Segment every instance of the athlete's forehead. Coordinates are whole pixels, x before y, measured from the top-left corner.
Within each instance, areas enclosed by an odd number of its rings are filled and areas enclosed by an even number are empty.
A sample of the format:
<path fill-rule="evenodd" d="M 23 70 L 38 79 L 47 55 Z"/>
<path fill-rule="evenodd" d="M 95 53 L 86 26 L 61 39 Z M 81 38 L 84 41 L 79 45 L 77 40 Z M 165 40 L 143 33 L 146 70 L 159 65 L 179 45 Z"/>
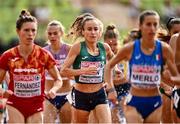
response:
<path fill-rule="evenodd" d="M 24 24 L 23 22 L 21 29 L 19 30 L 24 29 L 37 29 L 37 24 L 34 22 L 25 22 Z"/>
<path fill-rule="evenodd" d="M 95 28 L 100 29 L 100 27 L 99 23 L 95 20 L 89 20 L 85 22 L 83 29 Z"/>
<path fill-rule="evenodd" d="M 93 19 L 94 20 L 89 20 L 85 22 L 84 27 L 84 28 L 93 27 L 99 27 L 99 24 L 97 20 Z"/>
<path fill-rule="evenodd" d="M 47 28 L 47 32 L 55 32 L 60 31 L 60 30 L 59 26 L 52 25 L 54 26 L 48 26 Z"/>
<path fill-rule="evenodd" d="M 150 16 L 146 16 L 144 19 L 143 23 L 141 24 L 148 23 L 155 23 L 153 22 L 158 23 L 159 23 L 159 17 L 158 17 L 154 15 L 148 15 Z"/>

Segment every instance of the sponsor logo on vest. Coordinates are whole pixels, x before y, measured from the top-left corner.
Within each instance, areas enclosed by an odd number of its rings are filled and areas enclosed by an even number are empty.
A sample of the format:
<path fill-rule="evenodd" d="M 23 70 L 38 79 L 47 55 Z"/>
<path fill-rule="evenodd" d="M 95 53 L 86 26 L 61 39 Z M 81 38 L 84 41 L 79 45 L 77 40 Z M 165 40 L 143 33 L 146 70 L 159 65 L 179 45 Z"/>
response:
<path fill-rule="evenodd" d="M 21 69 L 15 69 L 14 72 L 22 72 L 33 73 L 37 73 L 38 71 L 38 69 L 31 68 L 29 69 L 25 69 L 27 68 L 23 69 L 19 68 Z"/>
<path fill-rule="evenodd" d="M 136 58 L 137 60 L 140 59 L 141 55 L 140 53 L 139 55 L 135 56 L 135 60 Z"/>
<path fill-rule="evenodd" d="M 81 58 L 84 60 L 88 58 L 88 57 L 89 56 L 85 56 Z"/>

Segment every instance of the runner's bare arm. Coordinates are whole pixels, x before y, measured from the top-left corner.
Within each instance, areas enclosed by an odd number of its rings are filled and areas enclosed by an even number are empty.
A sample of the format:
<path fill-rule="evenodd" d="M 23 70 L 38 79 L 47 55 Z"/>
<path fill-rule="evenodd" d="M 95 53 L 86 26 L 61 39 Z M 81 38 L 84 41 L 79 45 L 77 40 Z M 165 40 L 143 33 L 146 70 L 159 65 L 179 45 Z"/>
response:
<path fill-rule="evenodd" d="M 8 98 L 9 96 L 13 94 L 14 93 L 10 90 L 5 90 L 1 88 L 3 87 L 0 87 L 0 96 L 4 98 Z M 0 69 L 0 83 L 1 85 L 3 80 L 4 80 L 6 73 L 6 71 L 2 69 Z"/>
<path fill-rule="evenodd" d="M 1 84 L 6 74 L 6 71 L 2 69 L 0 69 L 0 82 Z"/>
<path fill-rule="evenodd" d="M 110 46 L 106 43 L 104 43 L 104 47 L 106 51 L 107 56 L 107 60 L 110 60 L 114 55 L 114 54 L 111 49 Z"/>
<path fill-rule="evenodd" d="M 113 82 L 112 77 L 112 70 L 115 66 L 115 65 L 121 61 L 122 60 L 128 60 L 132 57 L 131 56 L 133 49 L 133 44 L 135 44 L 131 42 L 131 43 L 126 44 L 125 46 L 121 48 L 115 56 L 106 64 L 105 73 L 105 82 L 108 82 L 106 83 L 111 82 L 111 83 Z M 109 88 L 113 87 L 111 86 L 111 84 Z"/>
<path fill-rule="evenodd" d="M 180 73 L 180 32 L 179 34 L 175 36 L 177 36 L 176 42 L 175 55 L 175 62 L 178 70 Z"/>
<path fill-rule="evenodd" d="M 72 64 L 74 63 L 75 59 L 79 53 L 80 51 L 80 43 L 76 43 L 78 44 L 73 45 L 71 49 L 70 50 L 61 70 L 60 74 L 63 76 L 69 77 L 76 76 L 83 74 L 95 74 L 97 73 L 97 69 L 94 67 L 85 68 L 79 69 L 75 69 L 71 68 Z"/>
<path fill-rule="evenodd" d="M 164 43 L 162 43 L 163 49 L 163 57 L 168 67 L 169 71 L 170 71 L 172 76 L 177 76 L 178 74 L 177 68 L 175 64 L 175 60 L 172 49 L 171 48 L 168 44 Z M 173 84 L 170 85 L 177 85 L 177 83 L 175 82 L 168 82 Z M 166 78 L 165 76 L 164 78 Z"/>
<path fill-rule="evenodd" d="M 171 38 L 169 42 L 169 44 L 171 47 L 174 53 L 176 52 L 176 42 L 178 35 L 179 34 L 174 34 Z"/>
<path fill-rule="evenodd" d="M 117 55 L 116 55 L 111 59 L 110 60 L 106 65 L 105 70 L 105 74 L 104 79 L 105 77 L 105 81 L 108 85 L 107 86 L 107 91 L 109 92 L 108 95 L 108 99 L 112 101 L 115 105 L 117 102 L 117 95 L 114 88 L 112 74 L 112 70 L 116 64 L 120 62 L 122 60 L 129 60 L 132 53 L 133 44 L 131 43 L 130 43 L 126 45 L 121 49 L 120 49 Z"/>
<path fill-rule="evenodd" d="M 58 70 L 56 66 L 54 66 L 48 70 L 51 75 L 54 79 L 54 84 L 52 88 L 50 90 L 46 95 L 48 96 L 46 97 L 55 98 L 56 94 L 57 91 L 61 88 L 63 83 L 60 75 Z"/>

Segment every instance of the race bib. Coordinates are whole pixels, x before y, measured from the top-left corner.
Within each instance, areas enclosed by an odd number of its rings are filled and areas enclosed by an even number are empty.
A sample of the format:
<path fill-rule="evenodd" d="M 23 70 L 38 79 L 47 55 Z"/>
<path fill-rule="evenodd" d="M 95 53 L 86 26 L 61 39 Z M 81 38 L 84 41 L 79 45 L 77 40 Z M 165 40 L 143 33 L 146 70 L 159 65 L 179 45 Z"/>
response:
<path fill-rule="evenodd" d="M 13 75 L 14 77 L 14 92 L 15 96 L 20 97 L 31 97 L 40 96 L 41 94 L 41 75 L 39 74 L 35 74 L 33 75 Z"/>
<path fill-rule="evenodd" d="M 132 83 L 140 84 L 151 85 L 159 85 L 160 83 L 160 71 L 161 71 L 159 67 L 155 66 L 144 66 L 134 65 L 132 68 L 131 77 L 131 79 L 130 77 Z"/>
<path fill-rule="evenodd" d="M 101 83 L 103 80 L 104 67 L 104 63 L 102 62 L 92 62 L 85 61 L 81 62 L 81 69 L 84 68 L 92 67 L 96 67 L 97 69 L 97 73 L 95 75 L 91 75 L 85 74 L 79 76 L 79 81 L 85 83 Z"/>

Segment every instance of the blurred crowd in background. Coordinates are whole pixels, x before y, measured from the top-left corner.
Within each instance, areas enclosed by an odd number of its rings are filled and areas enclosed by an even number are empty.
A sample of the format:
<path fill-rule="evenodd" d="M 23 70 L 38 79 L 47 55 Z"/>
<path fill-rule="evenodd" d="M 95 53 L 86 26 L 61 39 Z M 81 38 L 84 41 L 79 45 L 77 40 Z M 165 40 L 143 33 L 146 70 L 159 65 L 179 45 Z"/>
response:
<path fill-rule="evenodd" d="M 146 9 L 154 9 L 160 14 L 162 27 L 166 23 L 169 18 L 174 17 L 180 17 L 180 0 L 50 0 L 52 1 L 46 0 L 33 0 L 29 1 L 19 0 L 0 0 L 0 14 L 1 18 L 0 23 L 0 54 L 6 50 L 18 44 L 18 39 L 16 36 L 15 24 L 17 16 L 21 9 L 28 9 L 31 13 L 33 15 L 37 17 L 39 23 L 38 34 L 36 41 L 36 43 L 43 47 L 46 43 L 45 28 L 49 21 L 55 19 L 61 21 L 65 26 L 67 32 L 73 19 L 77 16 L 82 13 L 89 12 L 98 17 L 103 22 L 105 27 L 108 23 L 113 23 L 118 26 L 120 33 L 121 38 L 126 35 L 129 30 L 138 26 L 138 22 L 137 21 L 139 13 Z M 70 40 L 66 40 L 67 42 L 72 43 Z"/>

